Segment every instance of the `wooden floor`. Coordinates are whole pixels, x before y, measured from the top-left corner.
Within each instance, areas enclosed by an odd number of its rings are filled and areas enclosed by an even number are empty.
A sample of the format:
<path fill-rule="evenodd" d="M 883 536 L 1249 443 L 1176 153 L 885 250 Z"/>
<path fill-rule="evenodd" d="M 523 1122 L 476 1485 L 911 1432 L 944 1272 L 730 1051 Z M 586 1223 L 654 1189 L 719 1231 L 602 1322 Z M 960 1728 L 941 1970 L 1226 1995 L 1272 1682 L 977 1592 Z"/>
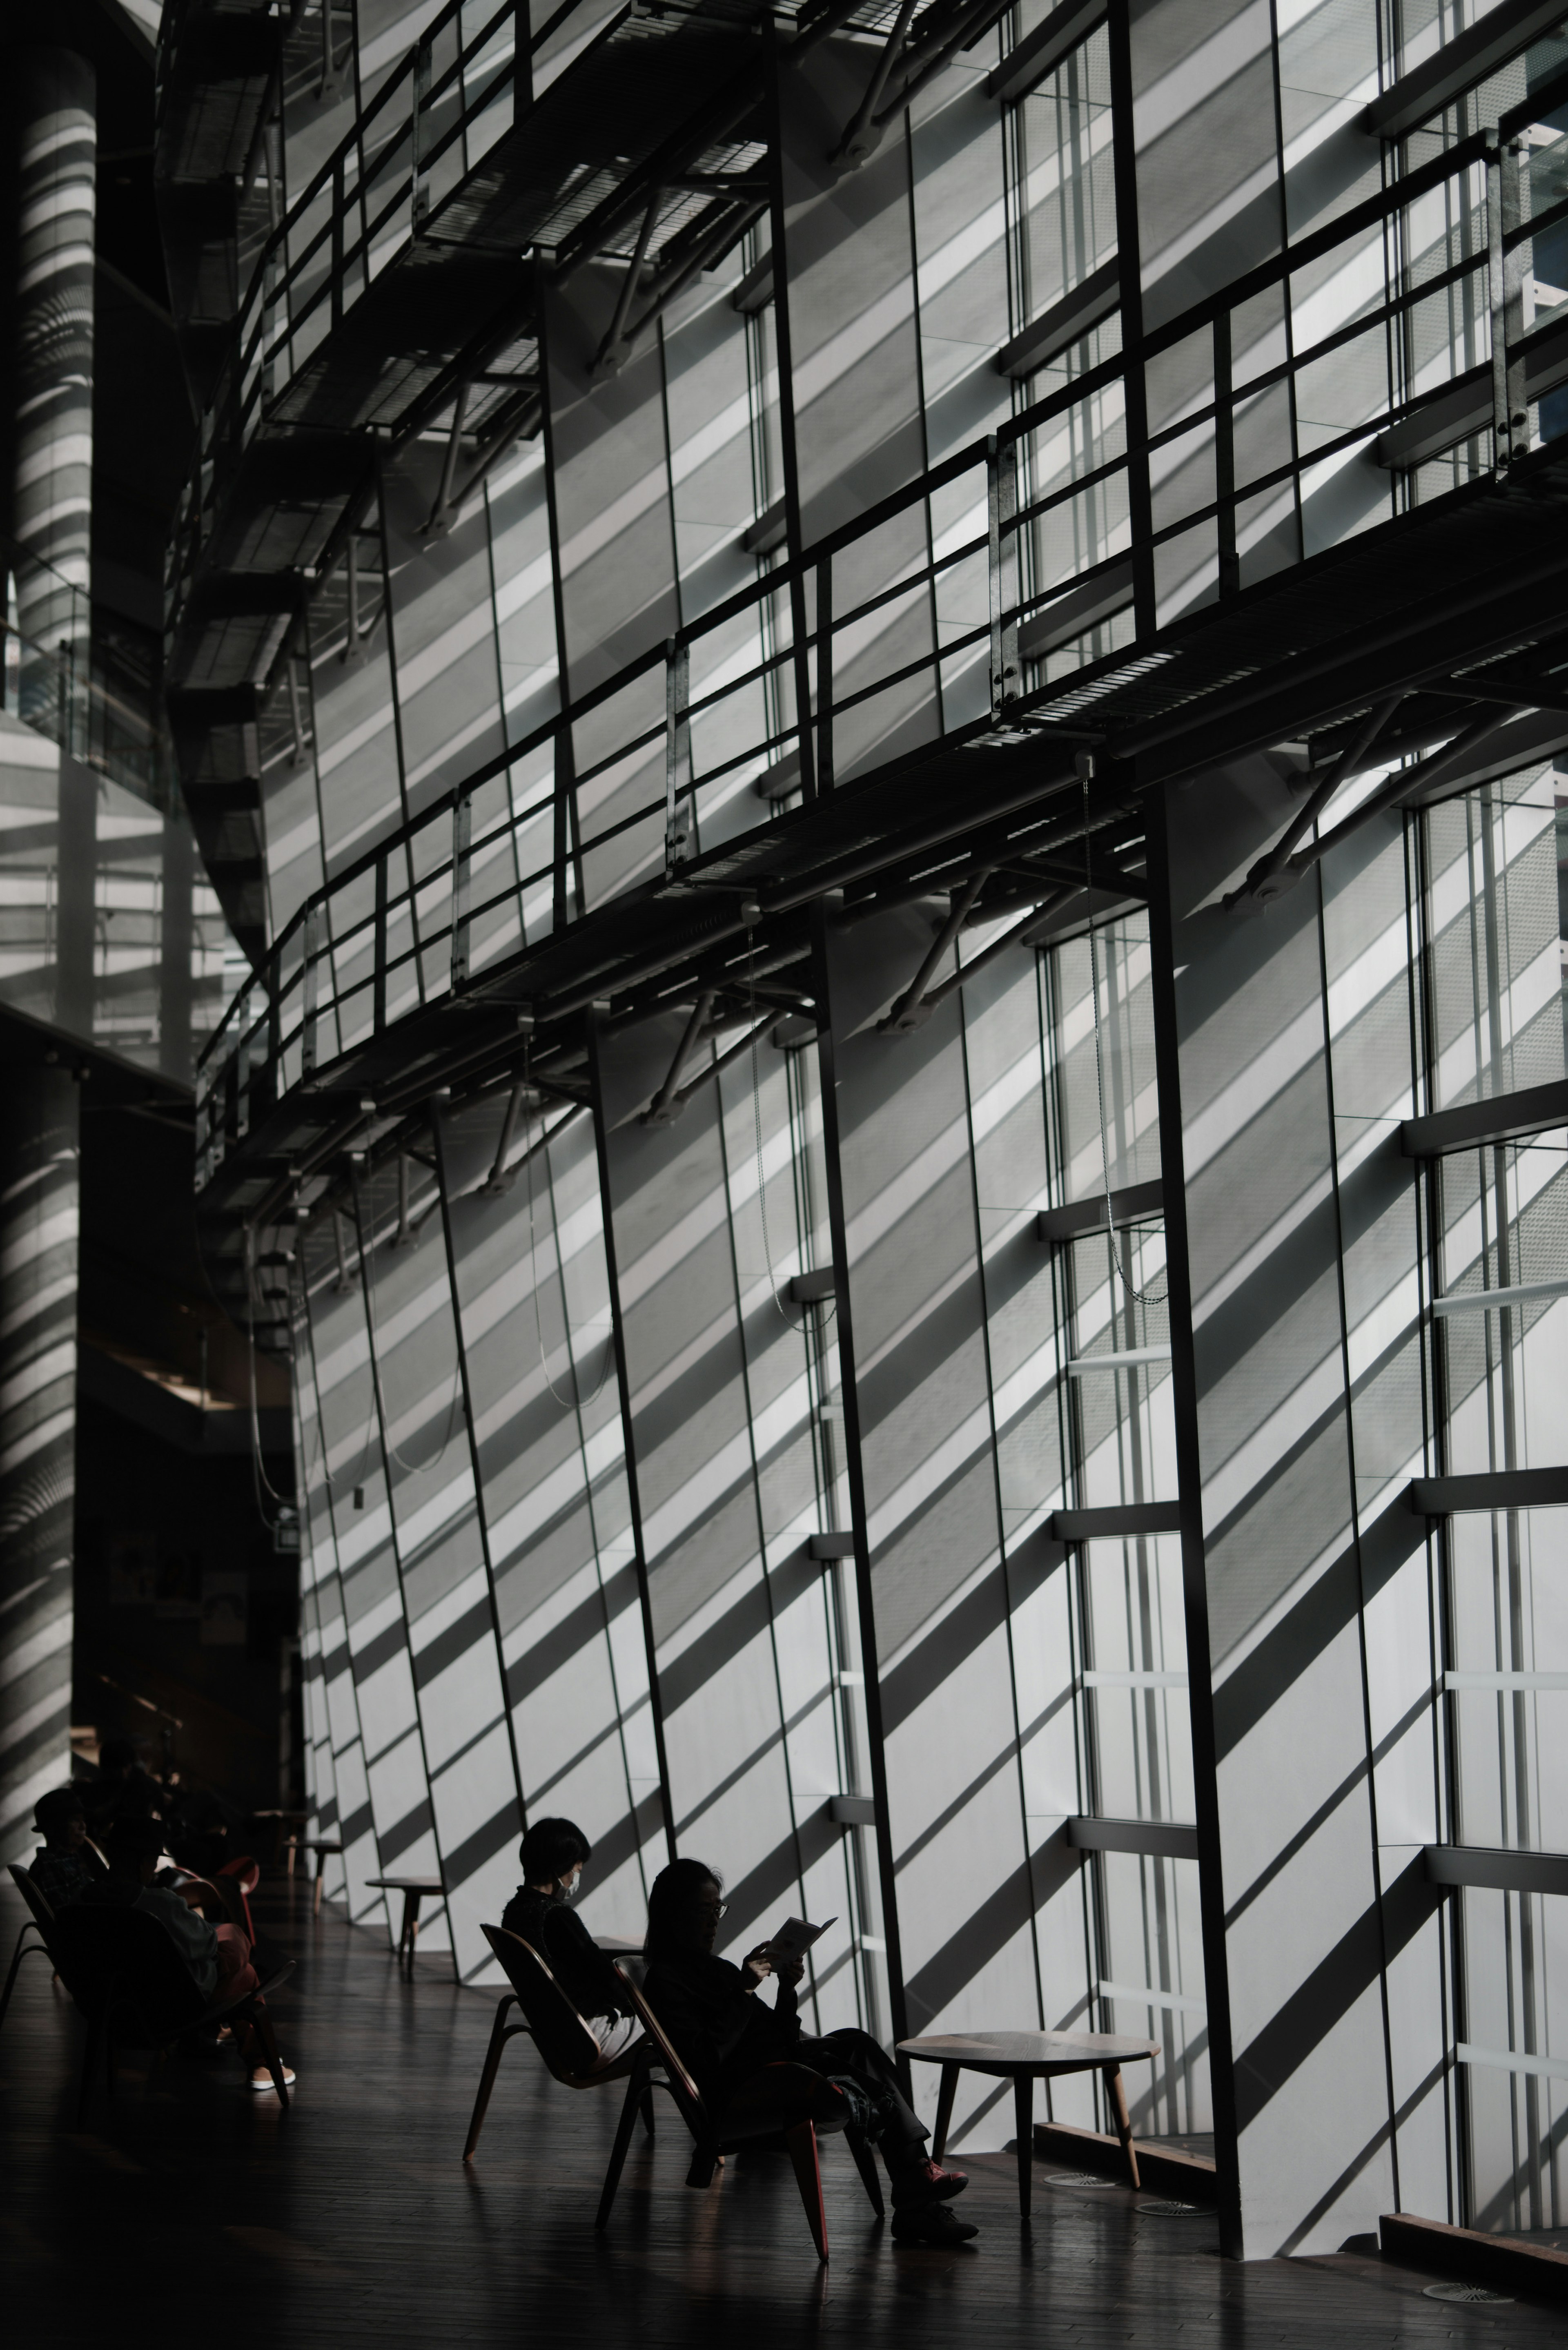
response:
<path fill-rule="evenodd" d="M 636 2141 L 607 2236 L 591 2225 L 618 2093 L 572 2095 L 548 2081 L 525 2039 L 511 2043 L 478 2160 L 465 2169 L 460 2152 L 494 2000 L 456 1989 L 434 1959 L 404 1982 L 382 1943 L 279 1887 L 263 1895 L 265 1928 L 300 1960 L 277 2005 L 280 2035 L 300 2077 L 292 2113 L 242 2089 L 234 2062 L 174 2062 L 148 2085 L 127 2072 L 112 2106 L 100 2099 L 83 2135 L 73 2128 L 78 2020 L 39 1961 L 27 1964 L 0 2042 L 0 2258 L 12 2340 L 44 2345 L 635 2345 L 651 2350 L 712 2337 L 740 2349 L 807 2333 L 867 2350 L 1002 2350 L 1033 2345 L 1363 2346 L 1568 2343 L 1568 2314 L 1528 2304 L 1474 2309 L 1424 2298 L 1427 2279 L 1362 2259 L 1223 2264 L 1212 2219 L 1038 2164 L 1033 2222 L 1020 2223 L 1011 2156 L 975 2158 L 963 2208 L 983 2232 L 963 2251 L 898 2251 L 873 2220 L 842 2143 L 825 2150 L 832 2266 L 818 2269 L 785 2159 L 733 2160 L 706 2194 L 684 2188 L 685 2136 L 662 2099 L 657 2145 Z M 21 1909 L 7 1884 L 0 1908 L 7 1964 Z"/>

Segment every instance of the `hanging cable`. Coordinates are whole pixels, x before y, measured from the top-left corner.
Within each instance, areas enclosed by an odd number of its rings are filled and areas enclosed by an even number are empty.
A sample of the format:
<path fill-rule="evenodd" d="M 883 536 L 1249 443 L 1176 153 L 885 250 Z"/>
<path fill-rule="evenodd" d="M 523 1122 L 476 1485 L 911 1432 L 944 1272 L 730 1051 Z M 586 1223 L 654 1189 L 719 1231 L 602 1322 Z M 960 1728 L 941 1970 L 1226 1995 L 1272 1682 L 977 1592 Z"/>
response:
<path fill-rule="evenodd" d="M 1139 1290 L 1134 1284 L 1122 1256 L 1118 1231 L 1114 1216 L 1106 1119 L 1104 1056 L 1097 979 L 1096 932 L 1093 911 L 1093 887 L 1088 787 L 1094 766 L 1093 753 L 1078 754 L 1084 820 L 1083 835 L 1090 986 L 1095 1046 L 1099 1127 L 1107 1235 L 1110 1255 L 1130 1301 L 1146 1307 L 1166 1304 L 1168 1298 L 1168 1275 L 1162 1289 Z"/>
<path fill-rule="evenodd" d="M 524 1164 L 526 1173 L 531 1286 L 535 1333 L 541 1370 L 548 1391 L 562 1409 L 580 1412 L 596 1403 L 607 1382 L 616 1352 L 613 1328 L 607 1342 L 605 1361 L 594 1391 L 586 1400 L 582 1398 L 566 1303 L 564 1275 L 562 1286 L 563 1322 L 567 1359 L 572 1372 L 573 1397 L 561 1396 L 550 1375 L 543 1335 L 537 1268 L 533 1170 L 534 1150 L 531 1140 L 532 1093 L 530 1060 L 532 1040 L 525 1036 L 524 1051 Z M 541 1145 L 554 1138 L 544 1133 L 542 1118 Z"/>

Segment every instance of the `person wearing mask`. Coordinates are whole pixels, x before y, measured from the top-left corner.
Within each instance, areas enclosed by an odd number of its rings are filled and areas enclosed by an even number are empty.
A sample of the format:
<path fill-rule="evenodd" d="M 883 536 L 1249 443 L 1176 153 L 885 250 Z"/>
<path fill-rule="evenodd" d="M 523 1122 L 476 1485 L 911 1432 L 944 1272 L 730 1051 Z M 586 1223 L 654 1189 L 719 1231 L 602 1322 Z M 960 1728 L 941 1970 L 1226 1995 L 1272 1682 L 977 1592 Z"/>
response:
<path fill-rule="evenodd" d="M 172 1939 L 203 2002 L 211 2002 L 221 1988 L 237 1993 L 255 1989 L 258 1979 L 250 1960 L 250 1945 L 240 1930 L 228 1922 L 213 1928 L 179 1892 L 154 1882 L 163 1853 L 162 1827 L 142 1818 L 121 1818 L 109 1829 L 107 1851 L 108 1873 L 81 1897 L 82 1906 L 134 1908 L 156 1918 Z M 260 2092 L 275 2086 L 249 2027 L 245 2027 L 244 2053 L 248 2060 L 250 2086 Z M 293 2085 L 295 2074 L 284 2065 L 285 2085 Z"/>
<path fill-rule="evenodd" d="M 86 1817 L 78 1794 L 68 1785 L 41 1795 L 35 1807 L 34 1822 L 45 1840 L 29 1866 L 29 1876 L 57 1914 L 80 1898 L 107 1873 L 104 1860 L 88 1838 Z"/>
<path fill-rule="evenodd" d="M 637 2039 L 640 2029 L 618 1976 L 571 1906 L 592 1848 L 579 1827 L 563 1817 L 535 1821 L 522 1839 L 518 1853 L 524 1879 L 503 1913 L 502 1927 L 524 1939 L 548 1966 L 556 1981 L 599 2044 L 601 2064 L 614 2061 Z"/>
<path fill-rule="evenodd" d="M 953 2244 L 974 2237 L 979 2230 L 951 2210 L 949 2203 L 968 2185 L 967 2176 L 943 2168 L 924 2155 L 927 2132 L 899 2091 L 895 2064 L 871 2035 L 849 2027 L 816 2038 L 802 2033 L 795 1989 L 804 1973 L 803 1960 L 775 1968 L 764 1944 L 750 1953 L 740 1967 L 715 1955 L 714 1947 L 725 1907 L 718 1873 L 696 1860 L 677 1859 L 657 1877 L 649 1894 L 645 1996 L 686 2065 L 722 2133 L 726 2111 L 756 2110 L 772 2090 L 763 2068 L 781 2063 L 805 2065 L 845 2093 L 866 2136 L 879 2147 L 892 2189 L 894 2240 L 899 2243 Z M 777 2002 L 771 2008 L 754 1995 L 771 1973 L 778 1976 Z"/>

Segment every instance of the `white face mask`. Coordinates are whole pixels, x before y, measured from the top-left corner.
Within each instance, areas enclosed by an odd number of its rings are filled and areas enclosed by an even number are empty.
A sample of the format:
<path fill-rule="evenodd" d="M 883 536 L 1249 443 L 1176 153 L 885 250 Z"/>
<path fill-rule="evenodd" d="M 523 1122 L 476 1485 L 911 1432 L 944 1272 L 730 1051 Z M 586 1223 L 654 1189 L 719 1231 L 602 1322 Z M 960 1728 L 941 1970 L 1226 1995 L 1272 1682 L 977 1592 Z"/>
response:
<path fill-rule="evenodd" d="M 580 1866 L 569 1875 L 557 1880 L 557 1891 L 561 1898 L 569 1902 L 574 1898 L 578 1887 L 580 1877 Z"/>

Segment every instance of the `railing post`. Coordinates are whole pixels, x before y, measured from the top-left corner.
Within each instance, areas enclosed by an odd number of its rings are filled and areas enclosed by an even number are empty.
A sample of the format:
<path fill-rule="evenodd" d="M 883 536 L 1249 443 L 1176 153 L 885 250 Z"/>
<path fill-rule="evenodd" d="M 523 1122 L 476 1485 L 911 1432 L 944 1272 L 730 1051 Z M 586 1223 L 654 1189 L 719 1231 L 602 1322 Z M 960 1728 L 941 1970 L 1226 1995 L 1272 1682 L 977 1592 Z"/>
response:
<path fill-rule="evenodd" d="M 421 126 L 424 108 L 428 99 L 431 66 L 431 47 L 428 36 L 420 41 L 416 48 L 410 91 L 410 226 L 416 233 L 428 211 L 429 192 L 421 177 Z"/>
<path fill-rule="evenodd" d="M 1016 609 L 1018 597 L 1007 595 L 1009 574 L 1017 578 L 1016 493 L 1016 442 L 1010 437 L 1004 443 L 992 432 L 987 442 L 988 570 L 991 640 L 991 710 L 993 722 L 1001 718 L 1008 702 L 1017 698 L 1019 687 Z"/>
<path fill-rule="evenodd" d="M 1236 526 L 1231 312 L 1226 307 L 1216 316 L 1213 331 L 1218 575 L 1219 595 L 1224 599 L 1239 592 L 1240 579 Z"/>
<path fill-rule="evenodd" d="M 251 1035 L 251 1000 L 248 990 L 241 997 L 237 1013 L 238 1034 L 235 1055 L 236 1080 L 235 1129 L 236 1139 L 243 1139 L 248 1135 L 250 1123 Z"/>
<path fill-rule="evenodd" d="M 387 1006 L 389 887 L 389 862 L 384 853 L 378 859 L 375 869 L 375 909 L 373 943 L 373 1031 L 377 1035 L 384 1031 L 387 1020 Z"/>
<path fill-rule="evenodd" d="M 832 577 L 832 557 L 827 555 L 818 563 L 816 574 L 816 612 L 817 789 L 824 793 L 834 788 L 833 710 L 834 690 Z"/>
<path fill-rule="evenodd" d="M 318 906 L 313 902 L 307 906 L 303 930 L 302 998 L 302 1076 L 312 1076 L 318 1063 L 318 938 L 320 913 Z"/>
<path fill-rule="evenodd" d="M 1523 362 L 1510 355 L 1517 351 L 1523 337 L 1523 286 L 1527 244 L 1521 237 L 1509 245 L 1523 224 L 1527 182 L 1520 168 L 1521 140 L 1501 141 L 1495 129 L 1486 131 L 1486 218 L 1488 250 L 1488 290 L 1493 407 L 1493 473 L 1499 487 L 1505 484 L 1512 463 L 1529 452 L 1529 419 Z"/>
<path fill-rule="evenodd" d="M 341 326 L 343 314 L 343 285 L 345 270 L 345 176 L 343 163 L 339 157 L 333 174 L 331 237 L 332 257 L 331 313 L 334 329 Z M 323 0 L 325 16 L 327 0 Z"/>
<path fill-rule="evenodd" d="M 687 714 L 690 694 L 690 655 L 684 643 L 673 638 L 666 641 L 666 785 L 665 867 L 667 879 L 690 854 L 691 831 L 690 724 Z"/>
<path fill-rule="evenodd" d="M 454 995 L 466 985 L 469 974 L 470 938 L 472 800 L 466 790 L 460 790 L 453 807 L 452 847 L 451 983 Z"/>

